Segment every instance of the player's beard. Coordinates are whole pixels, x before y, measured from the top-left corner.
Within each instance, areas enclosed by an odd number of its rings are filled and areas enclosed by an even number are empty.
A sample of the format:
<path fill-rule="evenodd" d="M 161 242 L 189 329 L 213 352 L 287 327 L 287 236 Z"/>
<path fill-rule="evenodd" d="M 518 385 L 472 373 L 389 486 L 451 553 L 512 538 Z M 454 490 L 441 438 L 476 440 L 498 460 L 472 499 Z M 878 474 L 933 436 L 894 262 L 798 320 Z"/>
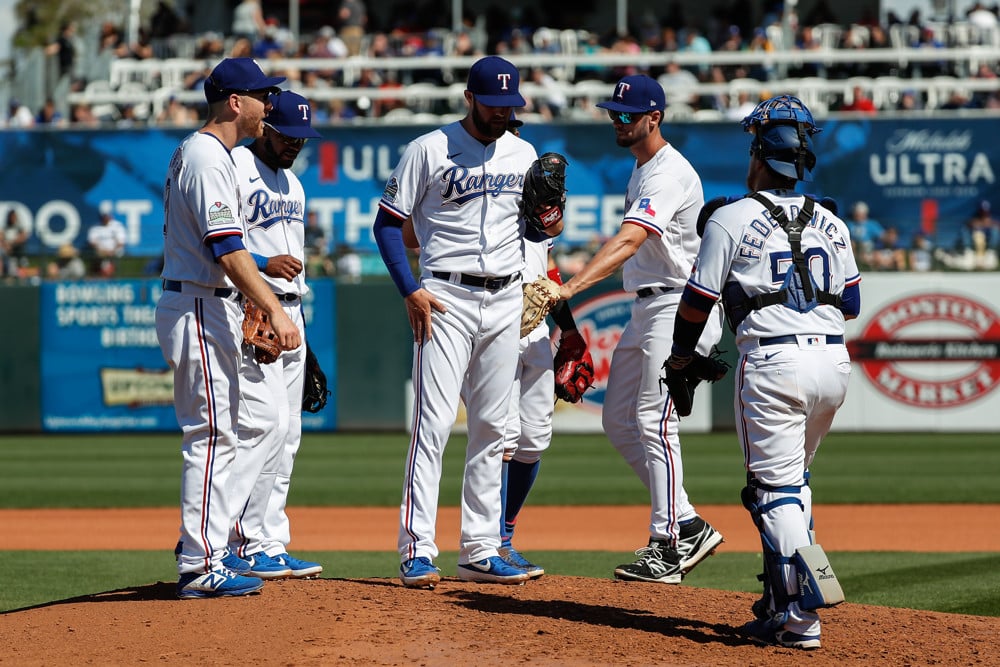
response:
<path fill-rule="evenodd" d="M 504 118 L 503 122 L 497 125 L 491 124 L 489 120 L 483 120 L 480 109 L 485 109 L 490 107 L 481 106 L 474 99 L 473 104 L 472 122 L 475 128 L 480 134 L 493 140 L 500 138 L 507 130 L 507 120 L 509 113 Z"/>
<path fill-rule="evenodd" d="M 292 166 L 299 151 L 295 151 L 291 158 L 287 157 L 288 151 L 279 152 L 275 150 L 271 139 L 268 139 L 263 142 L 263 148 L 265 155 L 265 162 L 269 164 L 277 165 L 277 167 L 284 169 L 288 169 Z"/>
<path fill-rule="evenodd" d="M 263 114 L 251 114 L 241 113 L 238 122 L 241 135 L 252 139 L 256 139 L 261 137 L 263 133 Z"/>

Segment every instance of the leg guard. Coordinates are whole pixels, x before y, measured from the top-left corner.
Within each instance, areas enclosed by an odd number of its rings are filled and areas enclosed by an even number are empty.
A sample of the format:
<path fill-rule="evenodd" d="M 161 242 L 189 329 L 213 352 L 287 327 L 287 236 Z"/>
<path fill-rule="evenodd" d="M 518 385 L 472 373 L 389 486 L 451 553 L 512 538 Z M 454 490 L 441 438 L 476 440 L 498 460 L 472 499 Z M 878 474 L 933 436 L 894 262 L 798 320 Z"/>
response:
<path fill-rule="evenodd" d="M 796 567 L 797 575 L 799 605 L 802 609 L 811 610 L 834 606 L 844 601 L 844 594 L 837 578 L 822 547 L 816 543 L 808 546 L 798 548 L 792 560 Z"/>
<path fill-rule="evenodd" d="M 778 510 L 789 505 L 796 506 L 801 513 L 805 509 L 801 498 L 803 486 L 774 487 L 762 484 L 748 474 L 748 484 L 741 492 L 741 500 L 748 511 L 761 537 L 764 572 L 757 578 L 764 583 L 764 596 L 753 606 L 754 614 L 759 618 L 768 618 L 787 611 L 790 604 L 800 601 L 795 555 L 791 548 L 782 549 L 778 541 L 784 532 L 778 533 L 774 530 L 780 520 L 782 526 L 788 519 L 775 519 L 784 512 Z M 782 551 L 793 553 L 786 557 Z M 768 520 L 764 519 L 769 513 L 773 513 Z M 797 522 L 793 520 L 790 525 L 794 527 Z M 762 498 L 766 498 L 768 502 L 762 502 Z"/>

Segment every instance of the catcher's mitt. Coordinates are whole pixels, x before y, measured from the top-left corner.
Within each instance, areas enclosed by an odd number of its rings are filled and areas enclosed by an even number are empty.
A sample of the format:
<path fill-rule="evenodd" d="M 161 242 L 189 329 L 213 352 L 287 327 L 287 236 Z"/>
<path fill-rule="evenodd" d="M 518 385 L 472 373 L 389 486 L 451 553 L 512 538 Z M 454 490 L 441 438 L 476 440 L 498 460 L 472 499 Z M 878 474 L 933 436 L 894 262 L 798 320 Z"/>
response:
<path fill-rule="evenodd" d="M 571 403 L 575 403 L 581 400 L 583 393 L 594 383 L 594 371 L 592 358 L 582 337 L 577 330 L 563 333 L 559 347 L 554 358 L 555 380 L 555 393 L 558 398 Z"/>
<path fill-rule="evenodd" d="M 682 417 L 690 415 L 692 409 L 695 389 L 701 381 L 715 382 L 723 377 L 730 369 L 730 365 L 720 357 L 722 352 L 716 349 L 708 357 L 695 352 L 689 364 L 680 369 L 672 368 L 667 360 L 663 365 L 664 375 L 659 382 L 666 385 L 678 416 Z"/>
<path fill-rule="evenodd" d="M 302 409 L 307 412 L 316 413 L 323 409 L 327 402 L 327 398 L 331 392 L 327 389 L 327 379 L 321 368 L 317 358 L 307 343 L 306 348 Z"/>
<path fill-rule="evenodd" d="M 542 155 L 533 163 L 525 175 L 520 211 L 527 224 L 542 233 L 550 235 L 549 228 L 559 223 L 563 216 L 563 209 L 566 199 L 565 181 L 566 159 L 558 153 L 550 152 Z"/>
<path fill-rule="evenodd" d="M 523 285 L 523 304 L 520 328 L 520 334 L 522 338 L 532 331 L 543 321 L 554 305 L 560 301 L 560 286 L 555 281 L 540 275 L 535 281 Z"/>
<path fill-rule="evenodd" d="M 268 315 L 247 297 L 244 301 L 244 319 L 242 325 L 243 343 L 253 347 L 255 359 L 260 363 L 264 364 L 276 362 L 281 352 L 276 335 L 271 325 Z"/>

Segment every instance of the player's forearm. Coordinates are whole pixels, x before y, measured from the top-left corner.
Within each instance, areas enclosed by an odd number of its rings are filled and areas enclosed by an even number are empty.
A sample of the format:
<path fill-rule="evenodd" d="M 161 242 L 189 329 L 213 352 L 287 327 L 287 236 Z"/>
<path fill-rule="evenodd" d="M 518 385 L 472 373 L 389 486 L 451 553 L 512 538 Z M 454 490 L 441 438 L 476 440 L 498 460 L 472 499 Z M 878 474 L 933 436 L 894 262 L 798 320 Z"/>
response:
<path fill-rule="evenodd" d="M 218 262 L 240 292 L 255 303 L 269 315 L 273 316 L 277 312 L 283 309 L 270 287 L 261 277 L 256 264 L 249 252 L 244 249 L 231 252 L 219 257 Z"/>
<path fill-rule="evenodd" d="M 618 235 L 605 244 L 581 270 L 569 280 L 564 283 L 561 291 L 563 298 L 568 299 L 614 274 L 625 262 L 634 255 L 639 246 L 632 238 Z"/>

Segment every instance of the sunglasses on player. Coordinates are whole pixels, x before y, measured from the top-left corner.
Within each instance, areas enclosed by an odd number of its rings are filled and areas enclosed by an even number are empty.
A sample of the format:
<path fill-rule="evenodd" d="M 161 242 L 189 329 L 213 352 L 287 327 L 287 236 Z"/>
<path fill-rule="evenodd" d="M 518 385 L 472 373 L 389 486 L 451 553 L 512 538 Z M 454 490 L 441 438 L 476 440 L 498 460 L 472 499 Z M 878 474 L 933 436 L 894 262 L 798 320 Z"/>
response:
<path fill-rule="evenodd" d="M 646 112 L 635 113 L 637 112 L 625 112 L 615 111 L 608 109 L 608 117 L 613 121 L 619 121 L 624 124 L 631 124 Z"/>

